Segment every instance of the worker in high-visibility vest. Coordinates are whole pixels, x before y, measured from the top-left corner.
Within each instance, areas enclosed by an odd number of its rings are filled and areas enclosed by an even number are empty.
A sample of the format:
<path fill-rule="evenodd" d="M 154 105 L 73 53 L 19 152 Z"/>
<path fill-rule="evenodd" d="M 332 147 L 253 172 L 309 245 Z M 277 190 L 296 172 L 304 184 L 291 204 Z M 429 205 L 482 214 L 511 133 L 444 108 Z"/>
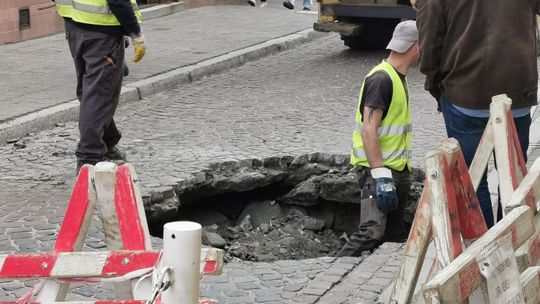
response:
<path fill-rule="evenodd" d="M 396 26 L 391 40 L 387 47 L 390 51 L 388 58 L 371 70 L 365 79 L 359 94 L 359 102 L 356 111 L 355 124 L 352 139 L 351 163 L 357 175 L 361 189 L 359 230 L 352 235 L 342 249 L 338 252 L 338 256 L 358 256 L 364 251 L 373 250 L 385 240 L 401 242 L 404 236 L 404 211 L 410 186 L 411 158 L 411 126 L 409 92 L 406 75 L 410 68 L 419 61 L 418 34 L 415 21 L 403 21 Z"/>
<path fill-rule="evenodd" d="M 75 65 L 77 80 L 77 96 L 80 102 L 79 119 L 80 140 L 76 149 L 77 165 L 77 173 L 83 164 L 95 164 L 103 160 L 120 161 L 125 161 L 127 156 L 116 147 L 122 135 L 115 124 L 113 117 L 116 110 L 122 85 L 125 50 L 124 41 L 124 36 L 130 37 L 135 51 L 133 61 L 138 62 L 143 58 L 146 49 L 145 40 L 140 28 L 141 14 L 138 8 L 136 0 L 55 0 L 57 11 L 65 20 L 66 37 Z"/>

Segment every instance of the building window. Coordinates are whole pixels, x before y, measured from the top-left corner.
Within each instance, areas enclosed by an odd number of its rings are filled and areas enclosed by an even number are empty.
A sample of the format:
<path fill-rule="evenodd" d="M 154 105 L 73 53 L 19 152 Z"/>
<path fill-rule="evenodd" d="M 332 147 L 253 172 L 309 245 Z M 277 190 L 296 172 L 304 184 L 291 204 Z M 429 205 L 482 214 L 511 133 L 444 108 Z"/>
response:
<path fill-rule="evenodd" d="M 30 28 L 31 25 L 30 20 L 30 13 L 29 8 L 22 8 L 24 9 L 19 9 L 19 30 Z"/>

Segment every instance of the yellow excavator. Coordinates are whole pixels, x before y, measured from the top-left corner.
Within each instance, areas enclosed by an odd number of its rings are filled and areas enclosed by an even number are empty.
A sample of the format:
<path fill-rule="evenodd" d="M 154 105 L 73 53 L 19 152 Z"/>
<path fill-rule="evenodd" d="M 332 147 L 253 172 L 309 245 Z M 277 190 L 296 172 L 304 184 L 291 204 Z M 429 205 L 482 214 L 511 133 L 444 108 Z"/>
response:
<path fill-rule="evenodd" d="M 416 0 L 317 0 L 319 3 L 319 9 L 318 20 L 314 24 L 314 30 L 324 32 L 336 32 L 340 34 L 345 45 L 352 49 L 375 49 L 384 48 L 390 40 L 395 27 L 401 20 L 416 19 L 416 12 L 413 8 Z"/>

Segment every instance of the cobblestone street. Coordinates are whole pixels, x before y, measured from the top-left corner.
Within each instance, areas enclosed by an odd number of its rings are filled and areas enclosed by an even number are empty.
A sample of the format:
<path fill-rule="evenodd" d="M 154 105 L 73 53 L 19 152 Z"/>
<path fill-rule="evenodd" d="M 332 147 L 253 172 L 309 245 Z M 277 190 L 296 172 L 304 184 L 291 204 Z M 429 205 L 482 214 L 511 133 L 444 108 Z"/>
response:
<path fill-rule="evenodd" d="M 144 194 L 169 190 L 182 179 L 214 162 L 322 152 L 337 154 L 348 154 L 354 114 L 361 78 L 386 55 L 382 52 L 350 52 L 335 35 L 330 35 L 291 50 L 256 61 L 237 68 L 119 108 L 115 116 L 124 137 L 119 146 L 126 151 L 140 178 Z M 74 151 L 78 138 L 76 122 L 59 125 L 54 129 L 32 134 L 13 144 L 0 147 L 0 251 L 49 251 L 54 243 L 74 181 L 75 165 Z M 224 275 L 202 279 L 201 296 L 211 297 L 225 303 L 373 303 L 381 291 L 389 285 L 399 266 L 401 244 L 385 244 L 369 258 L 336 258 L 329 257 L 310 260 L 257 263 L 235 261 L 225 265 Z M 413 140 L 414 166 L 423 166 L 423 156 L 445 136 L 442 116 L 437 113 L 435 101 L 423 90 L 423 77 L 415 68 L 409 78 L 413 111 Z M 109 287 L 76 287 L 70 297 L 77 299 L 112 298 Z M 97 217 L 90 231 L 85 250 L 104 249 L 103 237 Z M 18 282 L 0 283 L 0 300 L 13 300 L 25 291 Z M 154 239 L 156 247 L 160 247 L 160 239 Z"/>

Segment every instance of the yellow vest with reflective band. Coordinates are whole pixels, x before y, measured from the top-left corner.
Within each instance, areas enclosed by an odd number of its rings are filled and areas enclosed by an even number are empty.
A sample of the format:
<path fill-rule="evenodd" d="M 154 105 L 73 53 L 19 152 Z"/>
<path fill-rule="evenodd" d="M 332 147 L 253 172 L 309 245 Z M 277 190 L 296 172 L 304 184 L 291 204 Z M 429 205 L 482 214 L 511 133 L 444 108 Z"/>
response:
<path fill-rule="evenodd" d="M 387 167 L 395 170 L 402 171 L 407 166 L 408 170 L 411 171 L 411 130 L 412 130 L 409 104 L 405 88 L 400 77 L 393 67 L 384 60 L 382 63 L 372 69 L 366 78 L 379 71 L 383 71 L 389 75 L 392 81 L 393 87 L 393 92 L 391 102 L 386 115 L 382 120 L 378 132 L 378 136 L 384 164 Z M 368 162 L 361 135 L 362 127 L 362 114 L 360 111 L 360 105 L 364 91 L 365 79 L 359 94 L 359 103 L 356 112 L 355 123 L 355 127 L 352 138 L 353 144 L 351 155 L 351 163 L 354 167 L 359 166 L 370 167 Z M 407 91 L 409 85 L 406 81 Z"/>
<path fill-rule="evenodd" d="M 103 26 L 117 26 L 121 25 L 115 16 L 110 10 L 106 0 L 55 0 L 57 10 L 60 16 L 67 18 L 70 18 L 75 21 L 80 23 Z M 138 22 L 141 22 L 141 15 L 136 0 L 130 0 L 131 3 Z"/>

